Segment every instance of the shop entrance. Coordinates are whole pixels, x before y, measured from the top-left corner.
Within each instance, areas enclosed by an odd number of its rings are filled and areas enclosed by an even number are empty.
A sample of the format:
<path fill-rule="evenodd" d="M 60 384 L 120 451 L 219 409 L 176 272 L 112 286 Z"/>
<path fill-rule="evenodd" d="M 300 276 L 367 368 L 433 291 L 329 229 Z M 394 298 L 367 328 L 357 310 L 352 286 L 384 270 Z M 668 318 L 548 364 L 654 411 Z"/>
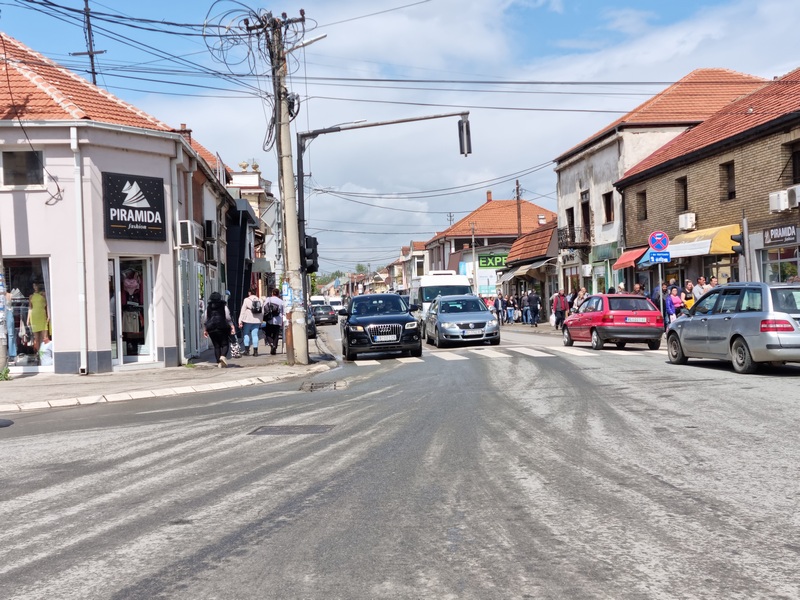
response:
<path fill-rule="evenodd" d="M 152 259 L 120 257 L 109 259 L 108 269 L 111 318 L 110 327 L 112 364 L 116 365 L 140 362 L 155 362 L 152 317 Z"/>

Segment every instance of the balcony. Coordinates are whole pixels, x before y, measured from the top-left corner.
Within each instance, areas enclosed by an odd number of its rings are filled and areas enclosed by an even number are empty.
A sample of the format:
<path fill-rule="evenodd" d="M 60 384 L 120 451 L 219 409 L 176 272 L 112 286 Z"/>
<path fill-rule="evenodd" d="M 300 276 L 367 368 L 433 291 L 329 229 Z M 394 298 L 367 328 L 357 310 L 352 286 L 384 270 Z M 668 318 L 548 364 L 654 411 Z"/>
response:
<path fill-rule="evenodd" d="M 559 249 L 585 248 L 591 246 L 590 231 L 588 228 L 576 227 L 566 227 L 557 229 L 558 237 L 558 245 Z"/>

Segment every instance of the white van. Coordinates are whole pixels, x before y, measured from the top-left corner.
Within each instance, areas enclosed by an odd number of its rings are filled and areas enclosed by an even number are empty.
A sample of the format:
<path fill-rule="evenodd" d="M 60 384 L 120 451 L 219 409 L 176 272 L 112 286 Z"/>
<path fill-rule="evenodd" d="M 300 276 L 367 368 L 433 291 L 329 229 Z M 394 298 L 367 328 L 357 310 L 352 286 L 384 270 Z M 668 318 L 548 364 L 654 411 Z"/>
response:
<path fill-rule="evenodd" d="M 324 305 L 326 304 L 325 297 L 321 295 L 311 295 L 310 298 L 310 303 L 312 307 L 315 306 Z"/>
<path fill-rule="evenodd" d="M 329 296 L 327 303 L 333 308 L 337 311 L 344 308 L 341 296 Z"/>
<path fill-rule="evenodd" d="M 420 309 L 417 313 L 417 317 L 420 323 L 420 332 L 424 339 L 424 325 L 431 302 L 438 296 L 453 295 L 474 294 L 473 289 L 468 276 L 458 274 L 452 270 L 434 270 L 425 275 L 412 279 L 410 290 L 410 303 L 419 305 Z"/>

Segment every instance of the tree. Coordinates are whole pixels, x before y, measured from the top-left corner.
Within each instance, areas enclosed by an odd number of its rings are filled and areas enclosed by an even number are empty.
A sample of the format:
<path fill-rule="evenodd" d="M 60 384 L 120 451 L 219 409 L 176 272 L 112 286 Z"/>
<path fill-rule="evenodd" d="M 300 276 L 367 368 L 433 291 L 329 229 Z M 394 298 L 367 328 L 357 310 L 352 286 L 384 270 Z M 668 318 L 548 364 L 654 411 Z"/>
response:
<path fill-rule="evenodd" d="M 355 272 L 358 274 L 367 274 L 368 270 L 367 266 L 360 263 L 357 263 L 355 267 Z"/>

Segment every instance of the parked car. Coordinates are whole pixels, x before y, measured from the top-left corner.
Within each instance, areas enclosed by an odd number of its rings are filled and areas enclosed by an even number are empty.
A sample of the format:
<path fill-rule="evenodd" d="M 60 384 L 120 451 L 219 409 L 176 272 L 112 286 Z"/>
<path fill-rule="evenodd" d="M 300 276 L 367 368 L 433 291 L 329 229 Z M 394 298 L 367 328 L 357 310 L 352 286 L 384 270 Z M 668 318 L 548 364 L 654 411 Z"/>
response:
<path fill-rule="evenodd" d="M 586 299 L 574 314 L 567 317 L 562 328 L 563 344 L 571 347 L 575 341 L 591 342 L 592 349 L 601 350 L 606 342 L 613 343 L 619 348 L 624 348 L 627 343 L 646 343 L 651 350 L 659 350 L 664 332 L 664 319 L 660 310 L 646 297 L 629 294 L 597 294 Z"/>
<path fill-rule="evenodd" d="M 307 327 L 307 339 L 316 339 L 317 335 L 317 331 L 316 322 L 312 311 L 307 309 L 306 315 Z"/>
<path fill-rule="evenodd" d="M 484 342 L 488 341 L 493 345 L 498 345 L 500 341 L 500 326 L 496 317 L 479 297 L 472 295 L 448 295 L 438 297 L 432 301 L 426 316 L 424 331 L 427 343 L 431 343 L 439 347 L 459 342 Z"/>
<path fill-rule="evenodd" d="M 417 319 L 409 313 L 419 309 L 416 305 L 409 306 L 402 301 L 397 294 L 367 294 L 353 297 L 350 301 L 347 309 L 340 310 L 339 315 L 346 317 L 342 321 L 342 353 L 345 361 L 354 360 L 358 354 L 369 352 L 380 352 L 401 351 L 406 354 L 419 357 L 422 353 L 422 344 Z"/>
<path fill-rule="evenodd" d="M 337 324 L 339 320 L 337 311 L 330 305 L 318 305 L 313 307 L 313 314 L 316 324 Z"/>
<path fill-rule="evenodd" d="M 709 291 L 688 310 L 681 310 L 681 317 L 670 324 L 667 333 L 668 358 L 672 364 L 685 364 L 688 358 L 706 358 L 730 361 L 736 373 L 754 373 L 762 363 L 800 362 L 800 284 L 769 284 L 761 282 L 738 282 L 716 287 Z"/>

